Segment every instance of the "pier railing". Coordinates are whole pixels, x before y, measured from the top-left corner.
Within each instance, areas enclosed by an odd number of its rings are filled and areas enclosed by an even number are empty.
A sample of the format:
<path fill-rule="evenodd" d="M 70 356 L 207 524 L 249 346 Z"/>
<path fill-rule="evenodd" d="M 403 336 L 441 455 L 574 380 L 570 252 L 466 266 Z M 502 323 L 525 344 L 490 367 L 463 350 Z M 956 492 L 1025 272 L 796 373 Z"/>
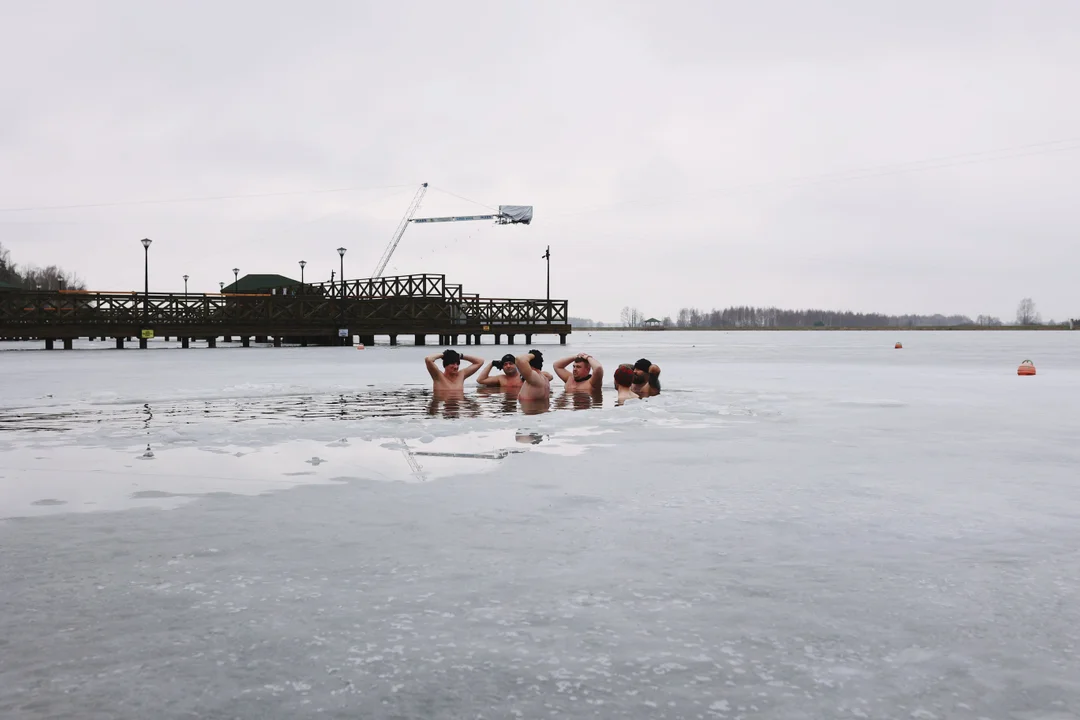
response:
<path fill-rule="evenodd" d="M 191 327 L 265 326 L 271 335 L 276 327 L 298 328 L 322 326 L 359 327 L 377 329 L 390 325 L 403 332 L 448 326 L 521 325 L 568 325 L 568 304 L 566 300 L 492 299 L 454 292 L 451 297 L 439 296 L 340 297 L 321 295 L 262 294 L 238 294 L 128 293 L 17 291 L 0 293 L 0 336 L 9 335 L 14 331 L 45 327 L 95 328 L 103 334 L 108 326 L 141 327 Z"/>

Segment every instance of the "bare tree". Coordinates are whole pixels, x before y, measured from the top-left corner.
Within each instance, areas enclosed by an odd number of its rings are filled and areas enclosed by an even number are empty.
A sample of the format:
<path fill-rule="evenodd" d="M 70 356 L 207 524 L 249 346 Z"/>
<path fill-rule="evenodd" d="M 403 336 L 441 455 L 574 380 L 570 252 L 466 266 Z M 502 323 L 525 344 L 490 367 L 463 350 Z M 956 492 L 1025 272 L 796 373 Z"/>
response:
<path fill-rule="evenodd" d="M 21 268 L 11 261 L 9 251 L 0 244 L 0 281 L 11 283 L 29 289 L 55 290 L 60 289 L 85 289 L 85 284 L 76 274 L 67 272 L 55 265 L 50 265 L 44 268 L 39 268 L 31 266 Z"/>
<path fill-rule="evenodd" d="M 1027 325 L 1038 324 L 1042 321 L 1039 314 L 1036 310 L 1036 306 L 1034 302 L 1031 298 L 1024 298 L 1018 305 L 1016 313 L 1016 320 L 1018 325 Z"/>
<path fill-rule="evenodd" d="M 643 323 L 644 317 L 639 309 L 635 307 L 625 306 L 621 312 L 620 318 L 624 327 L 640 327 Z"/>

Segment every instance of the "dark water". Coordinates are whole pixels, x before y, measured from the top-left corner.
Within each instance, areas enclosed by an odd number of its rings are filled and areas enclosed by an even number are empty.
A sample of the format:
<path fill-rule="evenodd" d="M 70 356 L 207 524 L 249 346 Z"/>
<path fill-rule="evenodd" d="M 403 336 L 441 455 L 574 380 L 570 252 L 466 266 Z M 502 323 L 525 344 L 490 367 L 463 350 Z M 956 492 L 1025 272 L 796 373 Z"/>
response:
<path fill-rule="evenodd" d="M 149 428 L 151 423 L 191 425 L 209 420 L 274 424 L 321 420 L 349 420 L 398 417 L 487 418 L 518 414 L 530 415 L 554 411 L 598 409 L 603 405 L 603 397 L 554 391 L 551 401 L 520 402 L 515 395 L 497 391 L 469 391 L 458 397 L 443 398 L 434 396 L 430 388 L 406 387 L 392 390 L 374 390 L 345 394 L 305 394 L 199 400 L 160 401 L 140 404 L 104 404 L 57 410 L 53 408 L 0 408 L 0 431 L 66 432 L 103 424 L 131 428 Z"/>

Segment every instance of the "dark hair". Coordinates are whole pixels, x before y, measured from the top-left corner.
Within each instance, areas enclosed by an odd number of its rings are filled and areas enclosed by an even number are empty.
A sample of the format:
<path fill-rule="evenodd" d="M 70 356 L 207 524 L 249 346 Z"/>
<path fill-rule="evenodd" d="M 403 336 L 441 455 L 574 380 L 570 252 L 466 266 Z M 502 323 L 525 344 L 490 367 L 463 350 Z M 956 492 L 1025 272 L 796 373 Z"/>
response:
<path fill-rule="evenodd" d="M 528 351 L 534 356 L 532 360 L 530 360 L 530 364 L 534 369 L 539 370 L 543 367 L 543 355 L 540 350 L 535 349 Z"/>
<path fill-rule="evenodd" d="M 460 354 L 456 351 L 452 349 L 446 349 L 442 355 L 442 361 L 444 367 L 451 364 L 460 364 Z"/>
<path fill-rule="evenodd" d="M 647 359 L 641 358 L 633 365 L 633 369 L 642 371 L 648 373 L 652 363 Z"/>
<path fill-rule="evenodd" d="M 584 357 L 579 355 L 579 356 L 575 357 L 572 362 L 575 363 L 580 362 L 584 363 L 589 364 L 589 360 Z"/>
<path fill-rule="evenodd" d="M 510 363 L 516 363 L 516 358 L 512 353 L 508 353 L 501 357 L 500 366 L 502 366 L 509 362 Z"/>

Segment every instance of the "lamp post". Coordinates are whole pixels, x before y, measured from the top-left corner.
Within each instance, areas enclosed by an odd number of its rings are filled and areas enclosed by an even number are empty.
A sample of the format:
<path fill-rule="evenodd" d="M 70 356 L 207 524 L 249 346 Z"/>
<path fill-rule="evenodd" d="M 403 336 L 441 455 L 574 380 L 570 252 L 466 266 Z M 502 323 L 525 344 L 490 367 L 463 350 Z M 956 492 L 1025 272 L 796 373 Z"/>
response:
<path fill-rule="evenodd" d="M 185 274 L 183 277 L 185 290 L 184 291 L 185 299 L 187 298 L 188 292 L 188 285 L 189 275 Z"/>
<path fill-rule="evenodd" d="M 302 260 L 298 262 L 301 270 L 301 285 L 305 284 L 304 283 L 304 269 L 306 266 L 306 261 Z"/>
<path fill-rule="evenodd" d="M 238 282 L 238 268 L 233 268 L 234 276 L 234 293 L 237 289 L 235 286 Z"/>
<path fill-rule="evenodd" d="M 224 282 L 219 282 L 219 291 L 222 292 L 223 292 L 224 284 Z"/>
<path fill-rule="evenodd" d="M 343 258 L 347 248 L 341 247 L 337 249 L 340 259 L 340 275 L 339 277 L 341 285 L 340 295 L 341 299 L 340 306 L 340 318 L 341 325 L 345 325 L 345 307 L 344 303 L 345 295 L 345 286 L 344 277 Z M 342 345 L 346 344 L 345 338 L 341 338 L 341 343 Z"/>
<path fill-rule="evenodd" d="M 148 250 L 153 240 L 145 238 L 140 241 L 144 248 L 144 321 L 148 316 Z"/>
<path fill-rule="evenodd" d="M 547 246 L 545 254 L 546 255 L 540 256 L 547 261 L 547 294 L 546 296 L 547 300 L 550 300 L 550 246 Z"/>
<path fill-rule="evenodd" d="M 341 290 L 341 294 L 343 298 L 345 294 L 344 283 L 343 256 L 346 252 L 346 248 L 342 247 L 338 247 L 337 251 L 340 257 L 340 263 L 341 261 L 340 270 L 340 279 L 342 283 Z"/>

